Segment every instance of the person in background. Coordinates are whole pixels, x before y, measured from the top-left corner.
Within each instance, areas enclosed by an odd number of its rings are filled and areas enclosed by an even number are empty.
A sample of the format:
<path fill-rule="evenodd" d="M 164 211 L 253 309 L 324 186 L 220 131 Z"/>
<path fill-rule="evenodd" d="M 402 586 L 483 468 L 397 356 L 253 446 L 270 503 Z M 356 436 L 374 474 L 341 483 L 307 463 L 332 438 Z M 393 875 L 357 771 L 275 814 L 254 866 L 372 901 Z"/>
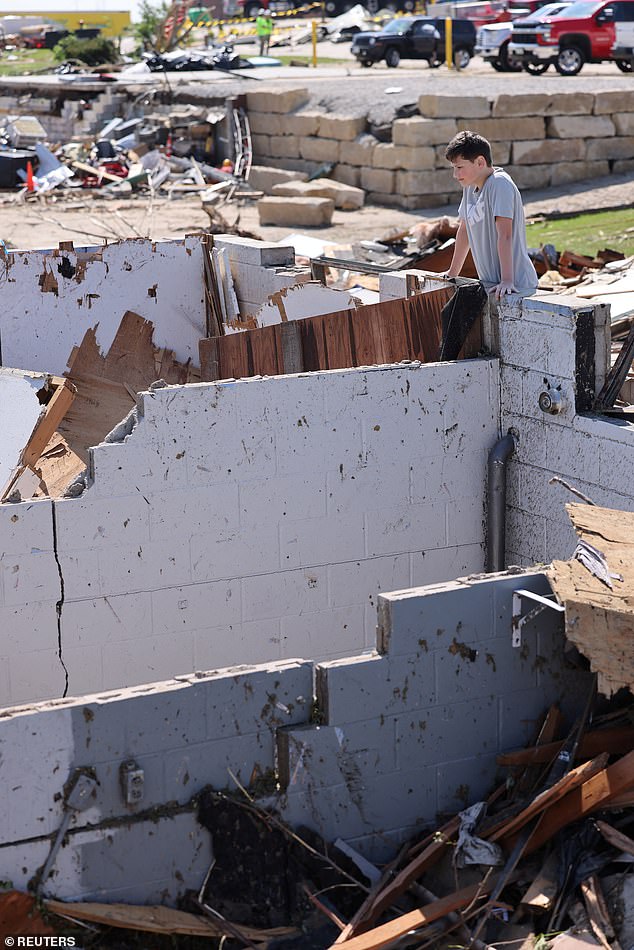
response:
<path fill-rule="evenodd" d="M 259 10 L 256 20 L 256 32 L 259 44 L 259 52 L 260 56 L 268 55 L 271 36 L 273 31 L 273 22 L 272 18 L 266 9 L 262 6 Z"/>

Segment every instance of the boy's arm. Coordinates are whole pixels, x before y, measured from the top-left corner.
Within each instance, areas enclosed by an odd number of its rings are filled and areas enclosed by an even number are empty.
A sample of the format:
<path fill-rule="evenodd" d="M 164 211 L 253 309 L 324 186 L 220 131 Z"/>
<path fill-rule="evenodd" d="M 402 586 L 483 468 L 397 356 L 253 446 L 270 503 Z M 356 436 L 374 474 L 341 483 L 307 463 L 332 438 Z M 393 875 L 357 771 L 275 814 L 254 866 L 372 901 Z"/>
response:
<path fill-rule="evenodd" d="M 455 277 L 459 276 L 467 256 L 469 249 L 469 245 L 466 227 L 464 220 L 460 219 L 459 225 L 455 240 L 454 250 L 451 263 L 447 273 L 447 277 Z"/>
<path fill-rule="evenodd" d="M 500 299 L 503 295 L 513 293 L 517 290 L 514 284 L 514 272 L 512 252 L 512 240 L 513 220 L 509 217 L 496 216 L 495 221 L 497 236 L 497 247 L 500 265 L 501 280 L 498 285 L 493 288 L 496 298 Z"/>

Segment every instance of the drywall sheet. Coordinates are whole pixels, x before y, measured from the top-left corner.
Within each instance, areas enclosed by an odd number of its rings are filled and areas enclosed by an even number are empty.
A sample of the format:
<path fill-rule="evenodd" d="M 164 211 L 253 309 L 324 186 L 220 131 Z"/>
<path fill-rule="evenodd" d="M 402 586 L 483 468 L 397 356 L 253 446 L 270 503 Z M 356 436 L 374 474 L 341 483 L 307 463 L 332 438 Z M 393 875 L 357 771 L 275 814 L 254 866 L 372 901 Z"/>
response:
<path fill-rule="evenodd" d="M 3 365 L 63 375 L 73 347 L 80 344 L 87 330 L 95 328 L 97 344 L 102 352 L 108 352 L 125 311 L 132 310 L 154 325 L 154 345 L 173 350 L 177 361 L 198 363 L 198 340 L 205 335 L 205 319 L 202 247 L 198 238 L 187 238 L 181 242 L 174 241 L 154 243 L 144 239 L 122 241 L 105 247 L 84 250 L 22 251 L 8 252 L 0 262 L 0 341 Z"/>

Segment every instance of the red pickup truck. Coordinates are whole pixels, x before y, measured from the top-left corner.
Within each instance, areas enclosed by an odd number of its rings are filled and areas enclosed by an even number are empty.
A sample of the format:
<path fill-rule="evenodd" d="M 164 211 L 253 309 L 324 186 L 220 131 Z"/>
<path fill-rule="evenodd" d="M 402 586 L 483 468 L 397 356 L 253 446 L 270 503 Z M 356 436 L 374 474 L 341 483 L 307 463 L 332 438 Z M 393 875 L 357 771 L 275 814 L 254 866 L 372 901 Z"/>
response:
<path fill-rule="evenodd" d="M 544 72 L 552 62 L 560 74 L 566 76 L 577 75 L 586 62 L 597 63 L 606 60 L 614 61 L 623 72 L 633 71 L 631 59 L 618 57 L 618 48 L 634 48 L 634 0 L 577 0 L 562 13 L 528 30 L 519 26 L 513 29 L 508 48 L 509 58 L 531 68 L 531 72 Z"/>

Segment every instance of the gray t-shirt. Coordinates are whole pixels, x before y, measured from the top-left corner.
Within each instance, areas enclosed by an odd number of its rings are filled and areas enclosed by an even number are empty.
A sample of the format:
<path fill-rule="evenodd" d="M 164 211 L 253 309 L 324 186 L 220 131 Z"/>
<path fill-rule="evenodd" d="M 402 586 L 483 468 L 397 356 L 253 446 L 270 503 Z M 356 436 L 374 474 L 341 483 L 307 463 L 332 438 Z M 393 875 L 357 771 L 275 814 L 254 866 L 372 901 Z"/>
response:
<path fill-rule="evenodd" d="M 487 292 L 502 280 L 497 244 L 498 240 L 495 220 L 496 216 L 512 219 L 512 255 L 515 286 L 520 294 L 530 294 L 536 290 L 538 279 L 535 269 L 528 255 L 526 240 L 525 219 L 520 193 L 509 175 L 500 168 L 494 167 L 493 172 L 486 180 L 480 192 L 472 186 L 465 187 L 458 213 L 460 218 L 465 221 L 470 248 L 479 277 Z"/>

